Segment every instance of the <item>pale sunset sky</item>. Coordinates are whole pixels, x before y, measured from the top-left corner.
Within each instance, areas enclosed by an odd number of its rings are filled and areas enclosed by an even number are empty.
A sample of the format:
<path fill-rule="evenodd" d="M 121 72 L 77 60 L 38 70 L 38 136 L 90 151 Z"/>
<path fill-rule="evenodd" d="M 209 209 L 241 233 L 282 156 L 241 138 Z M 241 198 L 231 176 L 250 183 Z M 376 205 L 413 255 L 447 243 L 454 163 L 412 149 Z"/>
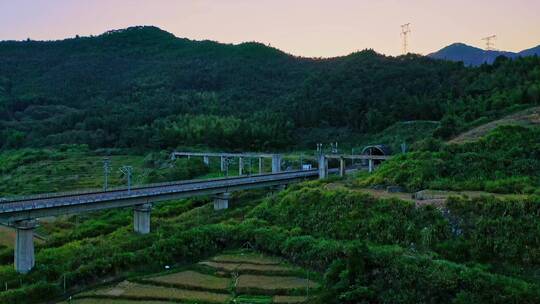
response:
<path fill-rule="evenodd" d="M 484 48 L 482 37 L 497 34 L 496 48 L 513 52 L 540 45 L 540 0 L 455 0 L 451 1 L 435 0 L 375 0 L 198 0 L 0 0 L 0 40 L 22 40 L 28 38 L 36 40 L 53 40 L 80 36 L 97 35 L 109 30 L 138 25 L 155 25 L 177 36 L 198 40 L 208 39 L 226 43 L 238 43 L 248 41 L 256 41 L 271 45 L 291 54 L 312 57 L 328 57 L 344 55 L 354 51 L 369 48 L 388 55 L 397 55 L 401 53 L 400 24 L 411 22 L 410 51 L 422 54 L 430 53 L 454 42 L 461 42 Z"/>

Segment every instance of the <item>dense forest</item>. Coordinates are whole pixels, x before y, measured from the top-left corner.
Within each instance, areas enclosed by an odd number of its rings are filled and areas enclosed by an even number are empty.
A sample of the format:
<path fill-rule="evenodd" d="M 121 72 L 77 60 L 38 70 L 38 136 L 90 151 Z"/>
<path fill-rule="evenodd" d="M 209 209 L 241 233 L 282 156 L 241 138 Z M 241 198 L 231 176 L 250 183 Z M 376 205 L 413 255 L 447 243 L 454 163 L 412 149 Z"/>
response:
<path fill-rule="evenodd" d="M 511 60 L 501 57 L 492 64 L 469 69 L 460 64 L 414 55 L 388 57 L 366 50 L 342 57 L 323 59 L 299 58 L 258 43 L 229 45 L 208 41 L 194 41 L 178 38 L 155 27 L 134 27 L 123 30 L 113 31 L 94 37 L 79 37 L 58 41 L 0 41 L 0 147 L 4 149 L 51 146 L 62 144 L 88 144 L 92 148 L 106 147 L 148 149 L 202 146 L 217 149 L 238 149 L 266 150 L 310 147 L 317 142 L 339 141 L 346 143 L 354 142 L 360 134 L 376 134 L 397 122 L 422 120 L 442 121 L 434 135 L 446 139 L 468 128 L 512 111 L 540 103 L 540 58 L 532 57 Z"/>

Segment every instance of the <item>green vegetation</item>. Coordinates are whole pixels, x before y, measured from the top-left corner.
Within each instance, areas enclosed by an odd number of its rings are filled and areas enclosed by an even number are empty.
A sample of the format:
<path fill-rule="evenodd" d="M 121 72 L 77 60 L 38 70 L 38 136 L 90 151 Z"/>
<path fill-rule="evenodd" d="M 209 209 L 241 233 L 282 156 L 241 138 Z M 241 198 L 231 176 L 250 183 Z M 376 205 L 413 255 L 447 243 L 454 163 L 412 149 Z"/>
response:
<path fill-rule="evenodd" d="M 372 175 L 361 180 L 359 185 L 401 185 L 412 191 L 424 189 L 473 190 L 484 190 L 489 192 L 506 193 L 538 193 L 538 186 L 540 182 L 540 128 L 529 128 L 514 126 L 497 128 L 479 141 L 466 143 L 461 145 L 455 144 L 445 145 L 429 140 L 423 143 L 425 151 L 420 151 L 401 155 L 385 163 Z"/>
<path fill-rule="evenodd" d="M 0 196 L 71 191 L 89 189 L 102 189 L 104 184 L 103 158 L 108 156 L 110 163 L 110 172 L 108 180 L 109 187 L 127 186 L 127 180 L 118 169 L 125 165 L 133 166 L 133 185 L 190 179 L 199 176 L 208 174 L 212 168 L 217 170 L 218 162 L 211 168 L 207 167 L 200 158 L 170 160 L 170 156 L 166 152 L 156 153 L 150 153 L 146 155 L 127 154 L 120 151 L 105 151 L 90 151 L 86 145 L 65 145 L 55 149 L 23 149 L 0 152 Z"/>
<path fill-rule="evenodd" d="M 391 199 L 379 199 L 345 188 L 325 191 L 324 182 L 311 182 L 294 186 L 266 199 L 263 191 L 237 197 L 231 209 L 215 213 L 205 199 L 157 205 L 152 222 L 153 233 L 142 236 L 131 233 L 130 212 L 118 211 L 125 220 L 114 232 L 83 234 L 77 232 L 92 227 L 101 232 L 101 227 L 89 225 L 99 219 L 99 215 L 90 216 L 77 225 L 52 233 L 57 236 L 71 233 L 61 241 L 47 241 L 37 248 L 37 266 L 30 274 L 23 276 L 15 273 L 8 258 L 0 268 L 0 282 L 7 282 L 10 290 L 0 292 L 1 303 L 37 302 L 43 299 L 61 295 L 64 275 L 68 287 L 94 284 L 108 278 L 121 278 L 160 271 L 166 265 L 177 267 L 202 260 L 225 250 L 250 245 L 262 252 L 279 256 L 293 263 L 310 269 L 312 278 L 324 276 L 324 285 L 318 301 L 322 303 L 363 303 L 381 302 L 404 303 L 432 302 L 451 303 L 535 303 L 539 302 L 540 242 L 529 237 L 539 234 L 540 201 L 536 198 L 514 201 L 483 197 L 473 199 L 453 198 L 448 204 L 447 214 L 432 206 L 415 207 L 414 203 Z M 214 263 L 229 264 L 233 267 L 221 271 L 258 275 L 262 272 L 273 275 L 284 275 L 256 267 L 280 266 L 260 258 L 250 267 L 239 267 L 250 263 L 225 255 L 213 259 Z"/>
<path fill-rule="evenodd" d="M 492 65 L 470 68 L 454 63 L 414 55 L 387 57 L 368 50 L 337 58 L 323 59 L 298 58 L 258 43 L 226 45 L 208 41 L 193 41 L 178 38 L 154 27 L 134 27 L 97 36 L 46 42 L 30 41 L 19 42 L 9 41 L 0 42 L 0 149 L 9 149 L 67 144 L 87 144 L 93 149 L 106 147 L 129 148 L 137 151 L 196 146 L 232 150 L 283 150 L 289 148 L 312 148 L 316 142 L 338 141 L 352 146 L 366 135 L 373 135 L 398 122 L 419 120 L 442 121 L 434 135 L 445 138 L 513 111 L 540 104 L 540 58 L 532 57 L 509 60 L 499 59 Z"/>
<path fill-rule="evenodd" d="M 414 55 L 387 57 L 368 50 L 337 58 L 323 59 L 298 58 L 256 43 L 228 45 L 179 39 L 154 27 L 137 27 L 92 37 L 50 42 L 0 42 L 0 196 L 103 188 L 103 156 L 111 159 L 110 187 L 127 184 L 118 170 L 122 165 L 134 166 L 134 185 L 220 175 L 217 161 L 206 167 L 200 158 L 171 160 L 166 152 L 176 148 L 200 150 L 305 150 L 313 147 L 316 142 L 340 141 L 340 147 L 357 148 L 364 144 L 389 144 L 396 152 L 403 141 L 413 150 L 382 164 L 373 175 L 361 174 L 347 180 L 304 182 L 272 195 L 265 190 L 234 193 L 232 208 L 215 213 L 209 197 L 167 202 L 154 206 L 150 235 L 133 234 L 132 210 L 114 210 L 44 219 L 36 232 L 41 241 L 36 242 L 36 267 L 26 276 L 13 271 L 13 231 L 0 230 L 0 303 L 34 303 L 59 300 L 76 291 L 82 303 L 131 303 L 138 301 L 179 301 L 255 303 L 304 303 L 307 278 L 315 289 L 309 303 L 540 303 L 540 174 L 540 128 L 531 124 L 498 127 L 477 141 L 460 144 L 443 142 L 466 130 L 523 109 L 533 110 L 540 102 L 540 58 L 497 59 L 494 64 L 473 68 Z M 396 185 L 411 191 L 426 189 L 470 190 L 521 195 L 452 197 L 437 206 L 390 198 L 375 198 L 358 188 Z M 239 255 L 237 249 L 248 247 L 258 252 Z M 298 166 L 297 158 L 284 164 Z M 160 273 L 169 265 L 174 272 Z"/>

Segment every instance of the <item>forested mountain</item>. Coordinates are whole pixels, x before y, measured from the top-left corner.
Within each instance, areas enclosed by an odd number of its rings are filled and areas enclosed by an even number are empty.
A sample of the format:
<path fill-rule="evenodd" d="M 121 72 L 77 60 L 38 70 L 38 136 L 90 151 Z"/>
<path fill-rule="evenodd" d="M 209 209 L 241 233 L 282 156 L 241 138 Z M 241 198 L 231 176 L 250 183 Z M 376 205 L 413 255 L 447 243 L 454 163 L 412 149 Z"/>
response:
<path fill-rule="evenodd" d="M 458 62 L 462 62 L 468 66 L 478 66 L 485 63 L 491 64 L 500 56 L 504 56 L 508 58 L 513 58 L 540 55 L 540 46 L 521 51 L 517 53 L 505 51 L 493 50 L 485 50 L 467 45 L 462 43 L 454 43 L 436 52 L 429 54 L 428 57 Z"/>
<path fill-rule="evenodd" d="M 267 150 L 309 146 L 319 141 L 351 142 L 359 134 L 374 134 L 399 121 L 422 120 L 443 120 L 437 136 L 448 137 L 477 123 L 496 117 L 513 109 L 539 103 L 540 96 L 540 60 L 536 57 L 497 61 L 491 66 L 468 68 L 460 64 L 413 55 L 389 57 L 367 50 L 342 57 L 326 59 L 298 58 L 258 43 L 232 45 L 178 38 L 155 27 L 135 27 L 106 33 L 96 37 L 79 37 L 58 41 L 0 41 L 0 145 L 2 149 L 47 146 L 68 143 L 84 143 L 93 148 L 108 147 L 151 149 L 199 145 L 219 149 L 248 149 Z"/>

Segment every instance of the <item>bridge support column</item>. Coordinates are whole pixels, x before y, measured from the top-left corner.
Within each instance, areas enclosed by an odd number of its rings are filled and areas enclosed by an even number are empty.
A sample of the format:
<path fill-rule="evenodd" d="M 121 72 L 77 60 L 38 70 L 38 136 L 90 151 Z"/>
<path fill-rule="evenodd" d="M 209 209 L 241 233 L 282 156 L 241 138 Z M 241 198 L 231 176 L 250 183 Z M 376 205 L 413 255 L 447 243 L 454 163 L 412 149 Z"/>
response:
<path fill-rule="evenodd" d="M 257 173 L 262 174 L 263 172 L 263 158 L 261 157 L 259 157 L 259 172 Z"/>
<path fill-rule="evenodd" d="M 342 156 L 340 159 L 340 177 L 344 177 L 346 174 L 346 167 L 345 160 Z"/>
<path fill-rule="evenodd" d="M 15 249 L 14 260 L 15 270 L 20 273 L 24 274 L 29 272 L 33 268 L 35 264 L 34 245 L 33 238 L 34 234 L 34 230 L 37 226 L 35 220 L 23 220 L 15 223 L 16 233 Z"/>
<path fill-rule="evenodd" d="M 217 211 L 221 210 L 228 209 L 229 202 L 231 195 L 230 193 L 221 193 L 223 194 L 218 194 L 214 196 L 214 210 Z"/>
<path fill-rule="evenodd" d="M 243 157 L 239 157 L 239 174 L 240 176 L 243 175 L 244 163 L 244 159 Z"/>
<path fill-rule="evenodd" d="M 281 171 L 281 162 L 282 156 L 279 154 L 276 154 L 272 155 L 272 173 L 277 173 Z"/>
<path fill-rule="evenodd" d="M 208 166 L 210 162 L 209 160 L 209 156 L 203 156 L 203 163 Z"/>
<path fill-rule="evenodd" d="M 328 177 L 328 160 L 323 153 L 318 156 L 318 163 L 319 179 L 324 179 Z"/>
<path fill-rule="evenodd" d="M 148 203 L 146 204 L 138 205 L 134 207 L 134 232 L 141 234 L 146 234 L 150 233 L 150 216 L 151 212 L 152 204 Z"/>
<path fill-rule="evenodd" d="M 226 157 L 222 156 L 220 158 L 220 167 L 222 172 L 225 172 L 226 171 L 225 164 L 225 158 Z"/>
<path fill-rule="evenodd" d="M 368 162 L 368 172 L 371 173 L 374 171 L 374 161 L 373 159 L 369 159 Z"/>

